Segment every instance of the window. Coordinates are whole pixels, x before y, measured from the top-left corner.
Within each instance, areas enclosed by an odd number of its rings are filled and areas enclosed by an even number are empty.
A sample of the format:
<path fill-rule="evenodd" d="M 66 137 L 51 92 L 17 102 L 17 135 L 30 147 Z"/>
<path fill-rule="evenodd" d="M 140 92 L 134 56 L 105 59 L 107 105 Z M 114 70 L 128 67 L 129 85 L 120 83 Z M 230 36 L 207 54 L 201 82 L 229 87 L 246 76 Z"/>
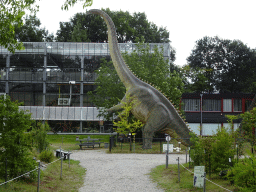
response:
<path fill-rule="evenodd" d="M 217 133 L 218 126 L 219 127 L 221 127 L 221 124 L 215 123 L 203 123 L 202 126 L 202 135 L 212 135 Z"/>
<path fill-rule="evenodd" d="M 183 110 L 186 111 L 200 111 L 200 99 L 184 99 L 182 100 L 184 104 Z"/>
<path fill-rule="evenodd" d="M 203 111 L 221 111 L 221 100 L 205 99 L 203 101 Z"/>
<path fill-rule="evenodd" d="M 252 102 L 251 100 L 246 100 L 245 103 L 245 111 L 249 111 L 248 110 Z"/>
<path fill-rule="evenodd" d="M 198 135 L 200 135 L 200 123 L 189 123 L 189 126 L 194 133 Z"/>
<path fill-rule="evenodd" d="M 240 99 L 234 99 L 234 111 L 242 111 L 242 100 Z"/>
<path fill-rule="evenodd" d="M 232 99 L 223 99 L 223 112 L 231 112 L 232 110 Z"/>

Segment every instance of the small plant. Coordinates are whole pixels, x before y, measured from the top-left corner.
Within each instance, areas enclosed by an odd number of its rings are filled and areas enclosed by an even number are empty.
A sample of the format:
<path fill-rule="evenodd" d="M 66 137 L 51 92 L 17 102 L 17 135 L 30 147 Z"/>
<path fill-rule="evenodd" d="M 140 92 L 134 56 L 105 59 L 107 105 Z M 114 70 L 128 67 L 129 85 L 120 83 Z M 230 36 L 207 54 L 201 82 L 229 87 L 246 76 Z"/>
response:
<path fill-rule="evenodd" d="M 31 133 L 32 135 L 35 139 L 36 148 L 41 152 L 44 150 L 46 150 L 49 146 L 49 142 L 47 140 L 47 133 L 50 129 L 50 128 L 47 122 L 44 123 L 44 124 L 40 122 L 38 122 L 36 126 L 32 129 Z"/>
<path fill-rule="evenodd" d="M 52 151 L 48 150 L 43 150 L 40 154 L 39 156 L 40 160 L 44 162 L 49 163 L 54 159 L 54 155 Z"/>
<path fill-rule="evenodd" d="M 246 157 L 238 162 L 232 169 L 228 171 L 227 176 L 228 179 L 232 182 L 234 182 L 234 185 L 240 189 L 240 191 L 247 192 L 252 191 L 256 191 L 256 177 L 255 179 L 256 173 L 256 157 L 248 151 L 249 155 L 250 153 L 250 158 Z"/>
<path fill-rule="evenodd" d="M 234 154 L 235 156 L 234 144 L 235 140 L 233 135 L 227 128 L 223 127 L 219 127 L 217 130 L 217 133 L 210 137 L 204 137 L 200 136 L 196 137 L 196 135 L 192 134 L 191 140 L 194 144 L 191 150 L 191 158 L 193 161 L 195 166 L 196 165 L 205 165 L 206 170 L 209 170 L 209 165 L 211 169 L 211 172 L 215 172 L 215 173 L 229 168 L 231 164 L 230 164 L 229 160 L 230 156 L 233 163 Z"/>

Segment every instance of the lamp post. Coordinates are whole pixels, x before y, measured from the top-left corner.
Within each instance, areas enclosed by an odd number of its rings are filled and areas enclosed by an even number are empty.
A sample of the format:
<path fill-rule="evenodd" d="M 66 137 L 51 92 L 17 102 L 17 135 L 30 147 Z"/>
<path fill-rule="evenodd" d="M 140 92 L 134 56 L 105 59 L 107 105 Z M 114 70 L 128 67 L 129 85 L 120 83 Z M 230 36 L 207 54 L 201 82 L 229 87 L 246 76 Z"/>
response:
<path fill-rule="evenodd" d="M 201 99 L 200 102 L 200 110 L 201 114 L 200 127 L 200 135 L 202 135 L 202 98 L 203 94 L 200 94 Z"/>

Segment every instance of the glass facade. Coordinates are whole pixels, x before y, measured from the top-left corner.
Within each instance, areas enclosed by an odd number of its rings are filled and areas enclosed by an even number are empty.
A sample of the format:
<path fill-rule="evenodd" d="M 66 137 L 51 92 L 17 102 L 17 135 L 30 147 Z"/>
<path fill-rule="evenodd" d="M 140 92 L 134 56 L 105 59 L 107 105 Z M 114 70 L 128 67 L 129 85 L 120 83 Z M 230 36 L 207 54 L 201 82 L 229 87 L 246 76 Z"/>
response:
<path fill-rule="evenodd" d="M 107 43 L 81 43 L 39 42 L 24 43 L 25 49 L 17 51 L 13 54 L 7 51 L 4 47 L 0 47 L 0 93 L 5 93 L 9 95 L 13 101 L 17 100 L 24 103 L 24 107 L 20 107 L 32 113 L 32 117 L 37 120 L 62 121 L 74 121 L 77 123 L 71 122 L 77 127 L 80 121 L 79 130 L 81 133 L 83 126 L 83 122 L 98 122 L 102 120 L 98 115 L 98 110 L 90 100 L 87 93 L 95 89 L 96 70 L 100 67 L 101 58 L 111 59 L 110 57 L 109 48 Z M 156 46 L 163 51 L 165 59 L 169 59 L 170 55 L 170 46 L 167 42 L 166 44 L 149 44 L 151 51 Z M 118 45 L 121 51 L 130 53 L 136 49 L 136 45 L 132 43 L 122 43 Z"/>

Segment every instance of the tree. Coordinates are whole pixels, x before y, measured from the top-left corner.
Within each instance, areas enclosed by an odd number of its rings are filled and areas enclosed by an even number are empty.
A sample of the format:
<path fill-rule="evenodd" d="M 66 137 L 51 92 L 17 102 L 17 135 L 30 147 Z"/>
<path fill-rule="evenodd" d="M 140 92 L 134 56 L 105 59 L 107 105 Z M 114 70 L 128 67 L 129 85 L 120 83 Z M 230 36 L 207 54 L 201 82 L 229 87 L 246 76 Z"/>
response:
<path fill-rule="evenodd" d="M 0 4 L 0 11 L 1 9 L 0 16 L 0 45 L 6 47 L 10 52 L 14 53 L 16 49 L 19 50 L 23 48 L 23 46 L 22 42 L 19 42 L 15 37 L 15 31 L 23 25 L 23 15 L 24 17 L 26 11 L 30 11 L 32 14 L 37 12 L 39 7 L 34 5 L 36 1 L 34 0 L 3 0 Z M 70 0 L 66 0 L 63 6 L 62 5 L 62 9 L 67 10 L 76 3 L 77 3 L 78 0 Z M 92 5 L 92 0 L 79 0 L 80 1 L 85 1 L 83 7 L 90 6 Z"/>
<path fill-rule="evenodd" d="M 252 154 L 254 150 L 255 152 L 256 140 L 256 107 L 255 107 L 250 111 L 248 111 L 244 113 L 239 115 L 242 119 L 241 129 L 244 134 L 244 136 L 249 142 L 251 146 L 252 152 Z"/>
<path fill-rule="evenodd" d="M 252 50 L 245 45 L 239 40 L 233 40 L 221 39 L 218 37 L 205 37 L 197 41 L 195 47 L 192 51 L 191 55 L 187 58 L 188 64 L 191 68 L 195 69 L 200 68 L 205 70 L 204 75 L 209 82 L 208 87 L 209 88 L 208 92 L 212 92 L 216 91 L 233 93 L 238 92 L 248 92 L 254 89 L 249 82 L 254 82 L 254 79 L 249 77 L 248 72 L 255 78 L 255 69 L 254 65 L 256 56 L 255 50 Z M 250 78 L 244 78 L 245 76 Z"/>
<path fill-rule="evenodd" d="M 8 96 L 0 96 L 0 132 L 2 133 L 0 139 L 0 145 L 2 149 L 0 151 L 0 162 L 5 162 L 5 158 L 7 158 L 8 164 L 8 173 L 10 177 L 14 177 L 25 173 L 31 170 L 35 169 L 36 163 L 33 159 L 31 152 L 32 147 L 31 142 L 30 134 L 26 133 L 31 127 L 32 120 L 31 119 L 31 114 L 26 114 L 23 110 L 19 110 L 19 106 L 20 104 L 16 102 L 12 102 Z M 1 176 L 5 175 L 5 170 L 4 166 L 1 166 L 0 169 Z M 35 172 L 31 172 L 30 176 L 35 178 Z"/>
<path fill-rule="evenodd" d="M 210 92 L 212 89 L 212 87 L 208 78 L 205 76 L 206 72 L 207 69 L 194 68 L 193 68 L 188 65 L 186 65 L 181 68 L 181 72 L 184 84 L 184 91 L 185 89 L 187 93 L 194 92 L 200 92 L 198 93 L 206 92 Z M 209 69 L 207 70 L 211 71 L 211 69 Z"/>
<path fill-rule="evenodd" d="M 121 43 L 129 41 L 136 42 L 136 38 L 140 39 L 144 38 L 147 43 L 164 43 L 170 42 L 169 37 L 169 33 L 166 29 L 162 27 L 158 28 L 155 24 L 148 21 L 145 13 L 134 13 L 132 16 L 128 11 L 124 12 L 120 10 L 121 11 L 112 11 L 108 8 L 106 9 L 101 9 L 104 11 L 111 17 L 115 25 L 116 29 L 118 42 Z M 57 31 L 57 41 L 65 41 L 67 42 L 72 40 L 72 33 L 76 28 L 83 31 L 83 33 L 87 35 L 88 40 L 92 42 L 102 42 L 107 41 L 107 29 L 106 25 L 104 21 L 100 16 L 96 15 L 86 15 L 86 13 L 78 13 L 68 22 L 60 22 L 60 30 Z"/>
<path fill-rule="evenodd" d="M 143 124 L 140 120 L 136 120 L 134 117 L 130 118 L 129 119 L 131 111 L 134 106 L 134 105 L 138 105 L 138 101 L 130 96 L 130 94 L 127 94 L 126 100 L 125 102 L 121 101 L 124 104 L 122 112 L 119 113 L 118 116 L 120 120 L 116 122 L 114 121 L 113 120 L 113 125 L 117 127 L 116 130 L 118 133 L 126 135 L 129 133 L 133 133 L 143 126 Z"/>
<path fill-rule="evenodd" d="M 16 39 L 20 42 L 42 42 L 46 41 L 48 42 L 52 42 L 54 38 L 53 34 L 49 34 L 47 30 L 44 28 L 40 28 L 41 23 L 39 19 L 34 15 L 29 15 L 31 16 L 26 16 L 25 23 L 25 24 L 20 27 L 19 26 L 15 26 L 16 29 L 15 34 Z"/>
<path fill-rule="evenodd" d="M 172 100 L 175 105 L 179 106 L 184 84 L 183 85 L 182 79 L 176 71 L 170 73 L 168 61 L 164 59 L 163 54 L 156 46 L 154 49 L 154 53 L 151 53 L 150 50 L 149 45 L 141 43 L 137 45 L 137 49 L 130 54 L 126 53 L 123 56 L 127 64 L 130 68 L 138 77 L 144 81 L 152 84 L 157 87 Z M 125 88 L 118 76 L 111 62 L 104 61 L 101 66 L 96 72 L 98 76 L 95 81 L 97 86 L 94 92 L 90 92 L 92 102 L 98 107 L 100 107 L 101 112 L 100 114 L 107 118 L 107 116 L 104 112 L 104 108 L 109 108 L 118 103 L 124 96 L 125 92 Z"/>

